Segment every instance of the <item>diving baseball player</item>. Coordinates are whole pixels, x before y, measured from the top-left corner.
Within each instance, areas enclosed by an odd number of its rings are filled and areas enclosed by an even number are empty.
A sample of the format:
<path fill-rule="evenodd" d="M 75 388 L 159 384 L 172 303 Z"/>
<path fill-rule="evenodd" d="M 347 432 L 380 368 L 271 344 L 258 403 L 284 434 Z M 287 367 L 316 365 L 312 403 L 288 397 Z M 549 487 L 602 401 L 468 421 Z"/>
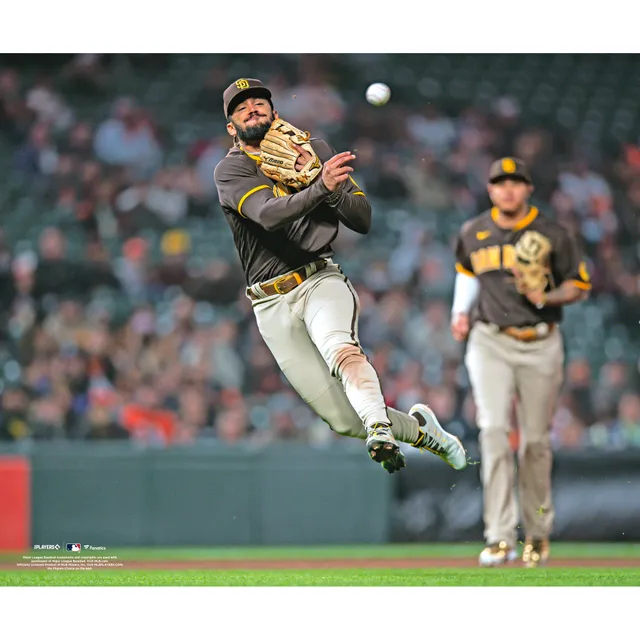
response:
<path fill-rule="evenodd" d="M 349 152 L 336 153 L 324 140 L 314 138 L 279 118 L 271 100 L 271 92 L 257 79 L 239 79 L 228 87 L 223 96 L 227 130 L 234 140 L 234 146 L 216 168 L 214 176 L 222 208 L 231 229 L 248 285 L 246 294 L 250 298 L 261 335 L 293 388 L 333 430 L 341 435 L 365 439 L 369 456 L 391 474 L 406 465 L 397 440 L 437 454 L 458 471 L 467 467 L 466 453 L 460 441 L 443 429 L 427 405 L 415 405 L 408 414 L 386 407 L 378 377 L 358 341 L 359 300 L 352 284 L 333 260 L 332 242 L 336 239 L 340 223 L 361 234 L 368 233 L 371 223 L 371 206 L 353 179 L 349 163 L 356 157 Z"/>
<path fill-rule="evenodd" d="M 551 492 L 551 467 L 550 422 L 563 377 L 564 354 L 562 337 L 558 326 L 562 318 L 562 306 L 585 299 L 591 287 L 589 275 L 576 241 L 565 228 L 548 218 L 527 202 L 533 190 L 528 169 L 520 159 L 505 158 L 495 162 L 490 169 L 488 191 L 494 208 L 469 221 L 462 227 L 456 246 L 457 272 L 452 313 L 452 333 L 457 340 L 469 339 L 465 359 L 477 408 L 484 504 L 483 513 L 487 546 L 480 555 L 480 564 L 484 566 L 500 565 L 516 559 L 516 528 L 518 521 L 514 491 L 515 468 L 509 440 L 511 406 L 515 394 L 520 435 L 518 458 L 519 501 L 526 539 L 522 558 L 526 566 L 533 567 L 547 560 L 549 553 L 549 539 L 554 517 Z"/>

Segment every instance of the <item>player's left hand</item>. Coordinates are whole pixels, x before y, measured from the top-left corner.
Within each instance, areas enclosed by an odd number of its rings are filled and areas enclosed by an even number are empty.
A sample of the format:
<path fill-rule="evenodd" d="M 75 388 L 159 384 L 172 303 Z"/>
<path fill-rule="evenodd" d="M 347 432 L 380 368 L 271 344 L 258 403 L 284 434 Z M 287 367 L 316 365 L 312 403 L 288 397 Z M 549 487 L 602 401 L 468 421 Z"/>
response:
<path fill-rule="evenodd" d="M 520 291 L 527 299 L 531 304 L 536 305 L 540 304 L 544 302 L 546 296 L 544 291 L 540 290 L 526 290 L 521 280 L 521 274 L 515 265 L 511 269 L 516 281 L 520 286 Z"/>
<path fill-rule="evenodd" d="M 312 157 L 312 155 L 302 147 L 300 145 L 294 144 L 295 149 L 300 153 L 300 155 L 295 164 L 296 171 L 301 171 L 303 168 Z"/>
<path fill-rule="evenodd" d="M 545 293 L 542 291 L 529 291 L 524 294 L 531 304 L 536 305 L 544 303 L 545 298 Z"/>

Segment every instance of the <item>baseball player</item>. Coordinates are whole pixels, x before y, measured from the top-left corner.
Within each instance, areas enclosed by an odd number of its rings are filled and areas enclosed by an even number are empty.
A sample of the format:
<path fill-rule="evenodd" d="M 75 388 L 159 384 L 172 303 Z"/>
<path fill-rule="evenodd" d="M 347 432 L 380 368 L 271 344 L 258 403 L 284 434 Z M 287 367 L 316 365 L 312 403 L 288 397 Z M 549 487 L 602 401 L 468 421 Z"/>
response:
<path fill-rule="evenodd" d="M 358 339 L 359 300 L 352 284 L 333 260 L 332 242 L 336 239 L 340 223 L 361 234 L 368 233 L 371 223 L 371 206 L 352 177 L 350 163 L 356 157 L 348 151 L 337 154 L 324 140 L 310 138 L 309 134 L 280 119 L 273 106 L 270 91 L 257 79 L 239 79 L 228 87 L 223 94 L 224 112 L 235 145 L 216 167 L 214 176 L 222 208 L 231 229 L 248 285 L 245 293 L 251 301 L 260 333 L 287 379 L 307 404 L 336 432 L 342 435 L 365 439 L 369 456 L 391 474 L 406 465 L 398 440 L 436 454 L 459 471 L 467 466 L 466 453 L 460 441 L 442 428 L 428 406 L 417 404 L 407 414 L 386 406 L 376 372 L 364 353 Z"/>
<path fill-rule="evenodd" d="M 457 272 L 452 311 L 452 333 L 457 340 L 468 339 L 465 361 L 469 374 L 477 410 L 484 502 L 483 513 L 487 546 L 480 555 L 481 566 L 501 565 L 516 559 L 516 528 L 518 520 L 514 494 L 514 462 L 509 443 L 510 415 L 514 394 L 517 398 L 517 414 L 520 431 L 518 459 L 519 498 L 526 539 L 522 558 L 526 566 L 535 567 L 549 557 L 549 538 L 554 515 L 551 493 L 551 469 L 550 422 L 563 377 L 564 350 L 562 337 L 558 326 L 562 318 L 562 306 L 585 299 L 591 287 L 589 275 L 576 241 L 565 228 L 545 216 L 527 202 L 533 188 L 527 167 L 517 158 L 503 158 L 490 167 L 488 190 L 494 208 L 468 221 L 461 229 L 456 245 Z"/>

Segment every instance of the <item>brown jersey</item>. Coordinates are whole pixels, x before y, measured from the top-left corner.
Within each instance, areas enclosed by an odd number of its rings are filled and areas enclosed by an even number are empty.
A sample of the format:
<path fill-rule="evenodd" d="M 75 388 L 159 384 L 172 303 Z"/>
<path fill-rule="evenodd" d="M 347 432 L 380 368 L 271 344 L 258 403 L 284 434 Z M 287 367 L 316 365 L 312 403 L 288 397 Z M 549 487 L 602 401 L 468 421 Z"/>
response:
<path fill-rule="evenodd" d="M 321 258 L 333 257 L 332 243 L 337 236 L 340 222 L 357 233 L 368 233 L 371 221 L 371 207 L 364 194 L 352 178 L 344 183 L 344 188 L 332 194 L 320 178 L 299 192 L 267 178 L 258 167 L 259 157 L 234 147 L 215 169 L 214 177 L 221 205 L 231 229 L 248 285 L 266 281 Z M 335 155 L 335 150 L 324 140 L 311 138 L 311 144 L 323 163 Z"/>
<path fill-rule="evenodd" d="M 513 229 L 504 229 L 495 224 L 499 211 L 495 207 L 464 224 L 457 239 L 456 250 L 456 268 L 458 272 L 477 277 L 480 284 L 479 295 L 471 315 L 471 320 L 492 323 L 501 327 L 522 327 L 535 325 L 541 322 L 556 323 L 562 320 L 562 308 L 558 306 L 538 309 L 516 290 L 514 278 L 511 269 L 515 261 L 514 246 L 526 230 L 535 230 L 547 237 L 552 246 L 549 280 L 546 291 L 551 290 L 566 281 L 573 281 L 580 289 L 587 290 L 591 288 L 589 275 L 581 252 L 575 239 L 566 228 L 541 214 L 536 207 L 531 207 L 529 213 Z"/>

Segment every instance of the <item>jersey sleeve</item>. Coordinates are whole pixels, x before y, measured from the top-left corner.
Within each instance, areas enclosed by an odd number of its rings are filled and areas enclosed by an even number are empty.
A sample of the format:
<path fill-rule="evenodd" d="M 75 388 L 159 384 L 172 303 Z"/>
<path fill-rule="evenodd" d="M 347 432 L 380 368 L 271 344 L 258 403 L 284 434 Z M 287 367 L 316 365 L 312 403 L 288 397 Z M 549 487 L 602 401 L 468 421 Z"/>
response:
<path fill-rule="evenodd" d="M 219 163 L 214 172 L 214 177 L 221 205 L 238 213 L 241 217 L 251 220 L 268 231 L 276 230 L 308 214 L 331 194 L 321 180 L 317 180 L 308 187 L 297 193 L 276 198 L 271 181 L 252 170 L 246 163 L 227 158 Z"/>
<path fill-rule="evenodd" d="M 328 196 L 326 202 L 334 211 L 338 220 L 348 228 L 360 234 L 368 233 L 371 227 L 372 215 L 372 209 L 363 191 L 351 175 L 337 191 Z M 323 139 L 313 140 L 313 147 L 319 158 L 324 163 L 337 154 L 336 150 Z"/>
<path fill-rule="evenodd" d="M 466 247 L 465 238 L 467 228 L 465 225 L 458 235 L 456 240 L 454 252 L 456 261 L 455 266 L 457 272 L 468 276 L 475 277 L 469 253 Z"/>
<path fill-rule="evenodd" d="M 573 234 L 569 233 L 566 229 L 562 228 L 559 232 L 553 248 L 553 254 L 552 271 L 558 285 L 568 281 L 572 282 L 579 288 L 583 290 L 590 290 L 591 286 L 590 277 L 583 254 L 578 242 Z"/>
<path fill-rule="evenodd" d="M 271 183 L 267 177 L 253 172 L 243 163 L 231 159 L 227 159 L 218 164 L 214 172 L 214 178 L 220 202 L 224 206 L 235 211 L 243 217 L 243 206 L 249 197 L 261 190 L 273 189 Z"/>

